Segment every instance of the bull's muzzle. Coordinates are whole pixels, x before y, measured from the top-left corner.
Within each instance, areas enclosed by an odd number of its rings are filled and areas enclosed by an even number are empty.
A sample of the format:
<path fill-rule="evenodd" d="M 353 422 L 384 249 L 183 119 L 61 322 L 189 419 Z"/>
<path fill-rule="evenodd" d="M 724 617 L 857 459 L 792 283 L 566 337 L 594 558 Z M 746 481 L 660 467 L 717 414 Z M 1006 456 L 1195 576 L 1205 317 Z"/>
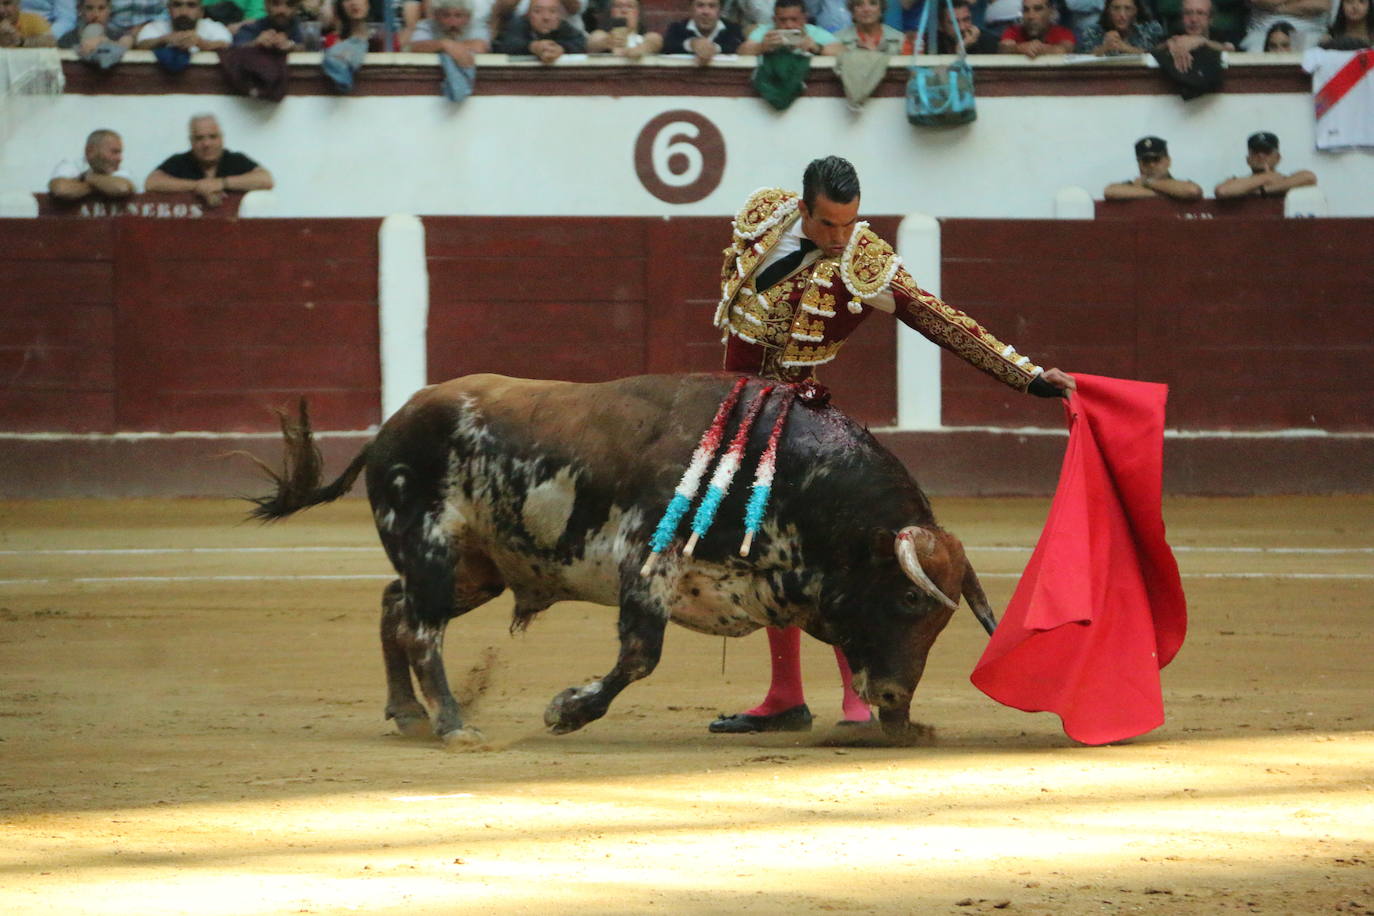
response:
<path fill-rule="evenodd" d="M 908 688 L 891 678 L 870 679 L 864 670 L 855 673 L 852 687 L 864 701 L 878 710 L 878 717 L 885 734 L 894 735 L 905 732 L 909 723 L 910 708 L 915 688 Z"/>

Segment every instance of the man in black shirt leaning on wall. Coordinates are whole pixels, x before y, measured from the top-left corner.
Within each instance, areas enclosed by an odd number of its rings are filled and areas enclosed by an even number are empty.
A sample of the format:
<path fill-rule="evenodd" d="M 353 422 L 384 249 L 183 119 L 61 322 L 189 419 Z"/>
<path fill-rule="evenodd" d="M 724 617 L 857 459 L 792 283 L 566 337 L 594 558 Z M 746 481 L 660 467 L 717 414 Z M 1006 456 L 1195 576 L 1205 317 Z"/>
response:
<path fill-rule="evenodd" d="M 170 156 L 150 174 L 144 185 L 148 192 L 193 192 L 209 207 L 220 206 L 227 191 L 271 190 L 274 183 L 271 173 L 246 155 L 224 149 L 221 130 L 214 115 L 198 114 L 190 119 L 190 150 Z"/>
<path fill-rule="evenodd" d="M 671 23 L 665 31 L 663 54 L 693 54 L 701 64 L 708 63 L 717 54 L 734 55 L 745 38 L 738 26 L 721 19 L 721 0 L 692 0 L 690 5 L 691 15 L 686 19 Z"/>

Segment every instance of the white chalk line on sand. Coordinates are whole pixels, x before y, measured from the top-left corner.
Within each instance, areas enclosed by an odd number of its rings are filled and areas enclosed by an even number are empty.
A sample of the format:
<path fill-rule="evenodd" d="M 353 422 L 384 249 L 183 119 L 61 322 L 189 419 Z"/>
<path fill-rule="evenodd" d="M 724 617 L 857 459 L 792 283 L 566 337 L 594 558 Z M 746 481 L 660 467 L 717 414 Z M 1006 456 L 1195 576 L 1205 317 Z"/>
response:
<path fill-rule="evenodd" d="M 0 556 L 64 556 L 218 554 L 342 553 L 381 552 L 380 544 L 351 546 L 213 547 L 163 548 L 128 548 L 0 549 Z M 1374 547 L 1256 547 L 1234 546 L 1173 546 L 1174 553 L 1211 553 L 1317 555 L 1374 554 Z M 1033 547 L 1014 545 L 983 545 L 965 544 L 965 550 L 969 553 L 1014 552 L 1029 553 Z"/>
<path fill-rule="evenodd" d="M 122 584 L 176 584 L 181 583 L 234 582 L 384 581 L 394 578 L 394 574 L 223 574 L 153 576 L 147 575 L 47 577 L 10 578 L 0 579 L 0 587 L 67 584 L 86 585 Z M 0 549 L 0 556 L 135 556 L 311 553 L 315 554 L 380 552 L 380 546 L 344 546 L 133 548 Z M 1308 547 L 1181 546 L 1172 548 L 1177 553 L 1223 553 L 1257 555 L 1351 555 L 1374 554 L 1374 547 L 1323 548 Z M 1252 572 L 1250 571 L 1182 573 L 1184 579 L 1372 580 L 1374 573 Z M 967 545 L 969 554 L 1002 552 L 1029 553 L 1032 547 L 1011 545 Z M 1021 573 L 980 573 L 983 579 L 1018 579 Z"/>
<path fill-rule="evenodd" d="M 244 575 L 47 577 L 0 579 L 0 587 L 8 586 L 114 584 L 170 584 L 220 582 L 245 582 L 249 583 L 327 581 L 385 581 L 395 579 L 395 574 L 293 574 L 289 575 Z M 1212 572 L 1194 573 L 1182 572 L 1182 579 L 1263 579 L 1286 580 L 1374 580 L 1374 573 L 1293 573 L 1271 572 Z M 1020 579 L 1021 573 L 984 573 L 979 573 L 979 579 Z"/>

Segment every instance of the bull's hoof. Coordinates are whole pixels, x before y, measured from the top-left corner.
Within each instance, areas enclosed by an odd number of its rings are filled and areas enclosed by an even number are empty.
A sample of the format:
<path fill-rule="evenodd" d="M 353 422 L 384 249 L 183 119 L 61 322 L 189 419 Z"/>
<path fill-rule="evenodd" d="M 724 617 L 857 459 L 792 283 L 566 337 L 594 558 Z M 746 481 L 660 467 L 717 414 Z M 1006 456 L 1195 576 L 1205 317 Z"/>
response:
<path fill-rule="evenodd" d="M 883 735 L 886 740 L 909 746 L 930 743 L 935 739 L 936 731 L 933 726 L 909 720 L 909 715 L 906 711 L 896 716 L 886 717 L 880 712 L 880 719 Z"/>
<path fill-rule="evenodd" d="M 426 738 L 434 735 L 434 731 L 428 716 L 423 708 L 392 711 L 387 710 L 387 718 L 394 720 L 398 732 L 404 736 L 414 738 Z"/>
<path fill-rule="evenodd" d="M 884 722 L 882 731 L 886 736 L 911 740 L 921 740 L 933 738 L 937 732 L 933 726 L 915 721 L 908 721 L 907 723 L 890 726 Z"/>
<path fill-rule="evenodd" d="M 879 709 L 879 719 L 883 733 L 890 738 L 899 738 L 907 740 L 919 740 L 933 738 L 935 733 L 934 727 L 909 720 L 909 708 L 889 710 Z"/>
<path fill-rule="evenodd" d="M 463 726 L 456 729 L 443 733 L 439 737 L 447 749 L 456 750 L 468 750 L 476 748 L 484 744 L 486 740 L 484 734 L 477 728 L 470 726 Z"/>
<path fill-rule="evenodd" d="M 882 721 L 882 732 L 889 737 L 902 737 L 907 735 L 912 723 L 908 721 Z"/>
<path fill-rule="evenodd" d="M 550 732 L 556 735 L 566 734 L 577 730 L 601 716 L 605 710 L 596 711 L 592 709 L 589 699 L 601 691 L 598 683 L 580 688 L 568 688 L 556 695 L 545 710 L 544 721 Z"/>

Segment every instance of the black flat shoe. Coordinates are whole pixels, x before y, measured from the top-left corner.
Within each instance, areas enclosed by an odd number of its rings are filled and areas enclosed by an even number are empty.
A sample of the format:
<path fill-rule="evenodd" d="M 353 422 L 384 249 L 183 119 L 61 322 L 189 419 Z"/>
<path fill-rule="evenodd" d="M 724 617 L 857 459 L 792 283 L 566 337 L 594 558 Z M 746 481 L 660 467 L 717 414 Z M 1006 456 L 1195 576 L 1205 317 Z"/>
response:
<path fill-rule="evenodd" d="M 806 705 L 802 704 L 770 716 L 744 714 L 722 715 L 709 724 L 708 730 L 712 733 L 740 734 L 762 732 L 798 732 L 812 730 L 812 714 Z"/>

